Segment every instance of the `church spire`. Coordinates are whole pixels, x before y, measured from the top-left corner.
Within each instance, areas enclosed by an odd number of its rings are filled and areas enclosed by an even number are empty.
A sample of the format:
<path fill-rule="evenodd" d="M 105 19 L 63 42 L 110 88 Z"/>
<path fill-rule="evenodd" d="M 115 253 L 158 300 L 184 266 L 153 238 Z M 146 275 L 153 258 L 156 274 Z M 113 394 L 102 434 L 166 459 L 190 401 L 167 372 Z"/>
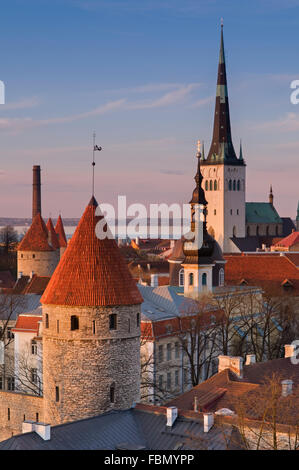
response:
<path fill-rule="evenodd" d="M 224 49 L 223 28 L 223 23 L 221 23 L 221 32 L 220 49 L 217 80 L 216 97 L 212 143 L 206 161 L 208 163 L 224 163 L 238 165 L 245 163 L 237 158 L 232 141 L 230 119 L 228 94 L 225 57 Z"/>
<path fill-rule="evenodd" d="M 274 197 L 273 195 L 272 184 L 270 186 L 269 201 L 270 204 L 273 205 Z"/>

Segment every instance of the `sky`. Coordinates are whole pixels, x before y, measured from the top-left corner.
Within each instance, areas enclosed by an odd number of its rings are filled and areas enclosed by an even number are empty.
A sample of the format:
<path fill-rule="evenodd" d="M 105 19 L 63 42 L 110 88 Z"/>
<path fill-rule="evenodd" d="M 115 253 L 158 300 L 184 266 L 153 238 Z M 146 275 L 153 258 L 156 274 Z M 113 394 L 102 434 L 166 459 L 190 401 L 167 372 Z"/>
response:
<path fill-rule="evenodd" d="M 204 140 L 207 153 L 212 135 L 220 36 L 220 18 L 224 20 L 224 37 L 233 142 L 238 153 L 241 138 L 247 174 L 246 201 L 267 201 L 270 183 L 273 187 L 274 203 L 280 215 L 295 218 L 298 200 L 299 106 L 291 103 L 291 82 L 299 78 L 298 56 L 299 0 L 144 0 L 1 0 L 0 78 L 5 84 L 5 104 L 0 104 L 0 217 L 31 217 L 32 165 L 40 164 L 42 169 L 42 216 L 80 217 L 91 196 L 92 133 L 96 131 L 96 143 L 104 149 L 96 153 L 95 194 L 98 202 L 116 204 L 118 195 L 127 195 L 127 203 L 187 203 L 192 193 L 196 168 L 196 140 Z"/>

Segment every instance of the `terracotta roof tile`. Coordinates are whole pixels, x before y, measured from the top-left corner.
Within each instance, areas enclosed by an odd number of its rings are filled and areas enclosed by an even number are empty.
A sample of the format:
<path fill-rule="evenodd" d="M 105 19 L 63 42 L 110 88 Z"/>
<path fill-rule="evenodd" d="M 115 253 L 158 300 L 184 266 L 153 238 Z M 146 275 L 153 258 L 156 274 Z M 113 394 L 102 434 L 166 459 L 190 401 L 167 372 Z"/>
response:
<path fill-rule="evenodd" d="M 45 277 L 34 275 L 33 275 L 32 279 L 29 281 L 25 288 L 23 292 L 23 294 L 35 294 L 42 295 L 46 288 L 49 282 L 50 278 L 51 277 Z"/>
<path fill-rule="evenodd" d="M 57 222 L 55 226 L 55 231 L 57 235 L 60 247 L 66 247 L 67 245 L 67 241 L 66 237 L 62 220 L 61 216 L 59 215 Z"/>
<path fill-rule="evenodd" d="M 282 282 L 285 279 L 295 279 L 299 280 L 299 269 L 285 256 L 258 255 L 244 256 L 234 256 L 226 255 L 225 258 L 226 262 L 225 269 L 226 280 L 237 281 L 243 279 L 256 281 L 259 280 L 265 281 L 266 280 L 274 281 L 274 280 Z"/>
<path fill-rule="evenodd" d="M 19 315 L 15 327 L 11 330 L 14 332 L 22 332 L 20 331 L 27 332 L 33 332 L 38 333 L 38 322 L 41 321 L 42 317 L 38 315 L 31 315 L 33 316 L 25 315 Z"/>
<path fill-rule="evenodd" d="M 48 232 L 49 236 L 48 237 L 50 245 L 52 246 L 54 250 L 56 250 L 60 248 L 60 246 L 57 235 L 54 228 L 53 223 L 51 218 L 49 218 L 47 223 L 46 225 Z"/>
<path fill-rule="evenodd" d="M 143 301 L 136 284 L 131 275 L 114 239 L 106 238 L 102 241 L 96 237 L 95 230 L 97 223 L 103 219 L 102 215 L 95 215 L 97 203 L 93 197 L 85 210 L 63 256 L 54 272 L 41 300 L 42 304 L 49 304 L 79 306 L 97 306 L 141 304 Z"/>
<path fill-rule="evenodd" d="M 277 242 L 274 246 L 281 247 L 291 247 L 295 245 L 299 244 L 299 231 L 295 231 L 291 233 L 291 234 Z"/>
<path fill-rule="evenodd" d="M 48 238 L 48 231 L 46 226 L 39 212 L 34 218 L 31 225 L 29 229 L 20 243 L 18 247 L 18 251 L 51 251 L 54 249 L 49 245 Z"/>

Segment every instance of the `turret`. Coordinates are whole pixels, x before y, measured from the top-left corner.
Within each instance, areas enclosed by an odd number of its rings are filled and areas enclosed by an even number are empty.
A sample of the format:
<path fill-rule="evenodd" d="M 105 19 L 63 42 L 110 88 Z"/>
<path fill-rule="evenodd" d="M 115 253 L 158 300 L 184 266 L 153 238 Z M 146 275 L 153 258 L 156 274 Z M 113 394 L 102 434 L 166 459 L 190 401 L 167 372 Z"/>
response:
<path fill-rule="evenodd" d="M 139 400 L 140 386 L 140 323 L 142 298 L 114 239 L 98 239 L 96 235 L 96 226 L 103 217 L 99 210 L 96 200 L 92 197 L 41 299 L 43 314 L 43 384 L 46 422 L 56 424 L 94 416 L 111 409 L 129 409 Z"/>

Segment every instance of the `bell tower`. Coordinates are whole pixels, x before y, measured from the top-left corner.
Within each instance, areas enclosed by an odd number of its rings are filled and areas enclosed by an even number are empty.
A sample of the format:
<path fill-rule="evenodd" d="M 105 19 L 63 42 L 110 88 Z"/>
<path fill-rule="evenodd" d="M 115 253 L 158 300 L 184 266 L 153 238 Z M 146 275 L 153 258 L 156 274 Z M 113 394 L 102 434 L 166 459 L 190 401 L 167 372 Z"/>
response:
<path fill-rule="evenodd" d="M 240 143 L 240 152 L 238 158 L 232 142 L 230 118 L 225 57 L 224 50 L 223 23 L 221 29 L 220 51 L 219 58 L 213 133 L 211 146 L 206 159 L 202 152 L 201 165 L 205 194 L 208 204 L 207 224 L 208 232 L 214 237 L 221 247 L 224 252 L 230 252 L 236 249 L 230 239 L 234 237 L 245 237 L 245 187 L 246 183 L 245 176 L 245 163 L 243 157 L 242 145 Z"/>

